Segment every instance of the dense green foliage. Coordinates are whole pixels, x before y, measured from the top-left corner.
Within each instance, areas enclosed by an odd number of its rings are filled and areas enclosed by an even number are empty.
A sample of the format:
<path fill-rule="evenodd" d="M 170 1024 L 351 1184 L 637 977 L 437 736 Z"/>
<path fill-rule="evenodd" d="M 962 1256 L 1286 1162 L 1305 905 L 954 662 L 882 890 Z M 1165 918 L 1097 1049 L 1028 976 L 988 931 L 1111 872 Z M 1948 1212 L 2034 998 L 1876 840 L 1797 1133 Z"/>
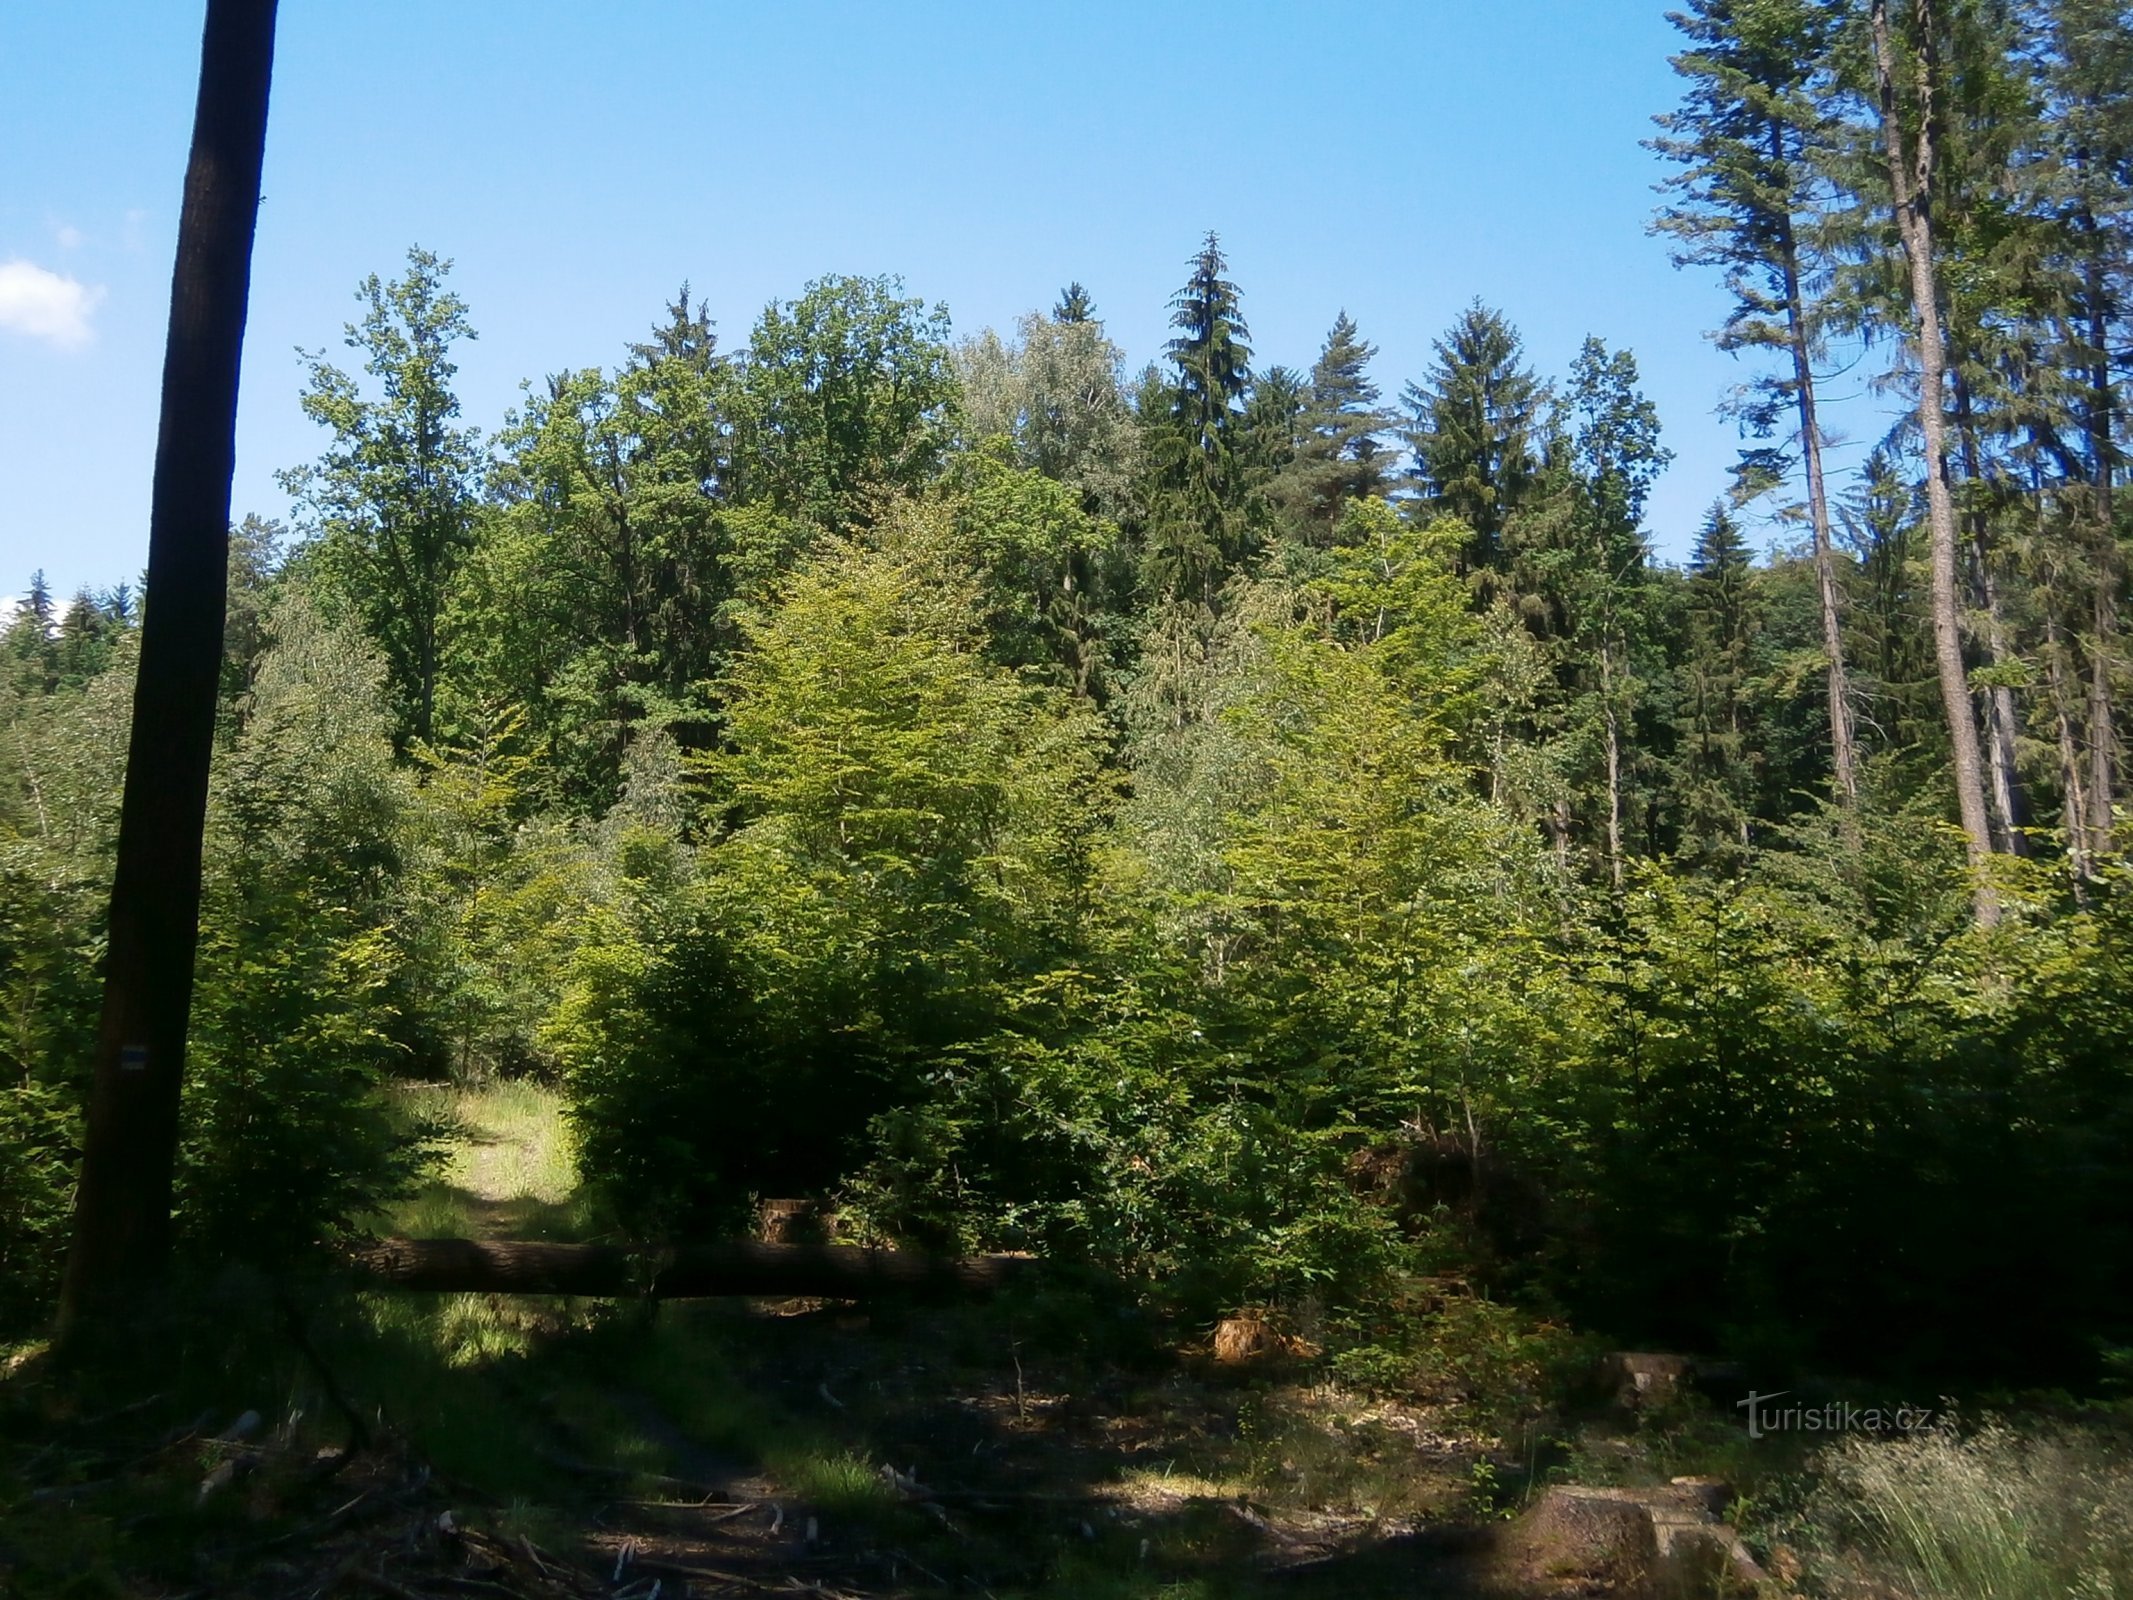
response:
<path fill-rule="evenodd" d="M 1364 333 L 1342 312 L 1308 371 L 1253 366 L 1242 293 L 1212 235 L 1190 261 L 1165 359 L 1130 383 L 1086 293 L 952 347 L 947 318 L 887 279 L 826 278 L 766 312 L 732 353 L 685 289 L 615 369 L 555 374 L 487 439 L 457 426 L 450 347 L 473 327 L 432 254 L 360 289 L 362 378 L 312 359 L 305 408 L 328 432 L 319 462 L 292 473 L 304 526 L 239 529 L 181 1176 L 183 1236 L 200 1255 L 283 1262 L 364 1222 L 419 1167 L 424 1135 L 393 1108 L 398 1079 L 537 1074 L 565 1087 L 587 1182 L 619 1232 L 738 1226 L 763 1197 L 827 1199 L 859 1236 L 1034 1249 L 1120 1271 L 1189 1315 L 1269 1304 L 1372 1374 L 1443 1275 L 1629 1337 L 1953 1376 L 2082 1378 L 2133 1330 L 2133 878 L 2115 854 L 2123 690 L 2122 305 L 2131 140 L 2092 55 L 2097 7 L 1951 5 L 1907 48 L 1957 83 L 1941 141 L 1974 699 L 1994 765 L 1998 926 L 1975 921 L 1922 589 L 1924 456 L 1900 430 L 1817 510 L 1784 503 L 1803 461 L 1789 418 L 1829 338 L 1900 333 L 1857 6 L 1699 0 L 1682 22 L 1689 96 L 1658 147 L 1685 168 L 1661 227 L 1730 277 L 1732 347 L 1790 360 L 1749 391 L 1740 495 L 1710 511 L 1681 570 L 1651 558 L 1644 503 L 1669 457 L 1633 356 L 1590 338 L 1546 378 L 1504 316 L 1477 302 L 1384 415 Z M 24 1325 L 51 1291 L 85 1071 L 138 602 L 123 590 L 56 609 L 40 582 L 0 643 L 0 1207 L 0 1318 Z M 1759 508 L 1812 537 L 1758 561 L 1745 530 Z M 1859 737 L 1854 771 L 1835 763 L 1833 705 Z"/>

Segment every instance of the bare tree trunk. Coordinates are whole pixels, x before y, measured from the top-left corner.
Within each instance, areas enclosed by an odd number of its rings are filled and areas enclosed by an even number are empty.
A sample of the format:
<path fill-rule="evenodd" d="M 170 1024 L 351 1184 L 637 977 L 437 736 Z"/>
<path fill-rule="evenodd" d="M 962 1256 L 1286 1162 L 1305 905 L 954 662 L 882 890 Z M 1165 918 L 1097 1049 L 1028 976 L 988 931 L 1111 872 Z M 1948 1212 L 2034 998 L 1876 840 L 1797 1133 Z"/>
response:
<path fill-rule="evenodd" d="M 1608 802 L 1607 841 L 1611 882 L 1618 891 L 1622 886 L 1624 877 L 1622 834 L 1622 797 L 1620 744 L 1618 718 L 1613 696 L 1611 648 L 1603 644 L 1601 655 L 1603 697 L 1606 708 L 1606 777 Z"/>
<path fill-rule="evenodd" d="M 1876 57 L 1880 115 L 1891 182 L 1894 213 L 1908 261 L 1911 296 L 1917 321 L 1920 380 L 1919 418 L 1926 451 L 1933 631 L 1940 692 L 1950 737 L 1952 778 L 1975 884 L 1975 915 L 1981 927 L 1997 925 L 2001 908 L 1985 869 L 1993 851 L 1977 727 L 1963 659 L 1956 517 L 1948 476 L 1944 413 L 1945 351 L 1938 305 L 1931 206 L 1933 139 L 1932 81 L 1928 61 L 1921 59 L 1918 91 L 1921 104 L 1915 156 L 1906 158 L 1886 0 L 1872 0 L 1871 21 Z M 1921 58 L 1930 51 L 1934 0 L 1913 0 Z"/>
<path fill-rule="evenodd" d="M 1783 219 L 1781 243 L 1789 345 L 1792 356 L 1813 539 L 1814 564 L 1827 669 L 1827 692 L 1832 743 L 1832 771 L 1839 798 L 1847 804 L 1856 803 L 1858 791 L 1854 717 L 1847 676 L 1815 384 L 1790 216 Z M 1773 122 L 1773 140 L 1782 136 Z"/>
<path fill-rule="evenodd" d="M 2068 864 L 2077 885 L 2091 876 L 2092 859 L 2088 836 L 2088 807 L 2083 766 L 2071 698 L 2068 692 L 2066 650 L 2054 608 L 2045 606 L 2047 681 L 2051 693 L 2064 801 L 2063 816 L 2067 840 Z"/>
<path fill-rule="evenodd" d="M 2020 857 L 2030 854 L 2024 831 L 2029 817 L 2017 767 L 2020 719 L 2011 686 L 1996 681 L 1987 690 L 1985 696 L 1992 809 L 2001 823 L 2003 849 Z M 1988 653 L 1995 668 L 2010 662 L 1996 581 L 1988 562 L 1986 551 L 1980 543 L 1976 551 L 1985 613 Z"/>
<path fill-rule="evenodd" d="M 2089 669 L 2088 740 L 2089 770 L 2087 789 L 2092 847 L 2100 854 L 2114 849 L 2115 819 L 2116 741 L 2110 679 L 2117 639 L 2117 564 L 2115 542 L 2106 527 L 2094 588 Z"/>
<path fill-rule="evenodd" d="M 2020 720 L 2012 687 L 1996 680 L 1984 691 L 1990 795 L 2000 849 L 2024 858 L 2030 853 L 2025 829 L 2029 816 L 2017 766 Z M 1991 666 L 2002 670 L 2012 662 L 1998 577 L 1993 564 L 1987 514 L 1974 507 L 1964 514 L 1984 617 L 1984 637 Z M 1971 395 L 1960 366 L 1950 375 L 1965 482 L 1975 485 L 1989 481 L 1979 445 Z"/>
<path fill-rule="evenodd" d="M 171 1188 L 197 934 L 203 827 L 222 658 L 230 494 L 239 375 L 272 64 L 276 0 L 208 0 L 193 138 L 176 255 L 152 499 L 146 600 L 111 904 L 104 1001 L 58 1328 L 64 1342 L 133 1310 L 132 1301 L 159 1290 L 169 1262 Z"/>
<path fill-rule="evenodd" d="M 367 1277 L 398 1288 L 436 1292 L 562 1294 L 598 1297 L 671 1298 L 762 1295 L 852 1297 L 892 1294 L 955 1296 L 981 1295 L 1034 1274 L 1042 1263 L 1029 1256 L 934 1257 L 912 1252 L 823 1244 L 713 1243 L 632 1249 L 619 1246 L 487 1240 L 386 1238 L 350 1251 L 351 1264 Z"/>
<path fill-rule="evenodd" d="M 1611 882 L 1618 890 L 1622 885 L 1624 875 L 1621 814 L 1622 810 L 1620 746 L 1616 714 L 1610 706 L 1607 716 L 1608 834 Z"/>
<path fill-rule="evenodd" d="M 2115 462 L 2113 436 L 2116 409 L 2109 352 L 2109 314 L 2101 265 L 2092 254 L 2089 270 L 2091 369 L 2087 427 L 2094 486 L 2096 545 L 2088 717 L 2089 774 L 2087 784 L 2089 831 L 2092 848 L 2100 854 L 2113 849 L 2116 749 L 2111 674 L 2117 647 L 2117 597 L 2121 576 L 2115 522 L 2114 486 Z"/>

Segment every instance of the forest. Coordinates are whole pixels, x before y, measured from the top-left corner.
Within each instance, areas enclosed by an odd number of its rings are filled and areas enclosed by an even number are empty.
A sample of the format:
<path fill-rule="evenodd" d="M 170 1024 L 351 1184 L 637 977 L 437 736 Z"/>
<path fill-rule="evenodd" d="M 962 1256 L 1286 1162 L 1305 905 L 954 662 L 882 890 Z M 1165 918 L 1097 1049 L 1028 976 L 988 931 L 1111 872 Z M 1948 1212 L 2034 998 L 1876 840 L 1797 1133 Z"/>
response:
<path fill-rule="evenodd" d="M 1931 1539 L 1887 1555 L 1890 1588 L 1849 1590 L 1749 1540 L 1779 1586 L 1827 1594 L 2108 1596 L 2133 1577 L 2133 870 L 2127 863 L 2127 382 L 2133 349 L 2133 19 L 2113 0 L 1685 0 L 1653 231 L 1682 271 L 1723 281 L 1741 456 L 1678 567 L 1655 558 L 1646 497 L 1671 458 L 1630 349 L 1530 350 L 1481 285 L 1418 374 L 1378 377 L 1368 330 L 1339 310 L 1307 371 L 1254 356 L 1248 262 L 1185 234 L 1167 348 L 1136 371 L 1086 289 L 973 336 L 895 277 L 821 277 L 737 327 L 682 286 L 608 366 L 535 376 L 503 418 L 462 417 L 453 359 L 480 321 L 429 248 L 359 280 L 343 342 L 308 355 L 300 400 L 319 452 L 281 475 L 297 515 L 234 525 L 172 1218 L 179 1278 L 306 1308 L 278 1362 L 388 1420 L 413 1313 L 344 1279 L 350 1252 L 394 1232 L 648 1243 L 750 1237 L 773 1202 L 845 1242 L 940 1255 L 1027 1253 L 1059 1276 L 1021 1316 L 1041 1358 L 1127 1365 L 1243 1325 L 1313 1391 L 1453 1407 L 1533 1464 L 1597 1351 L 1685 1351 L 1783 1391 L 1827 1383 L 2049 1419 L 1931 1443 L 2043 1494 L 2045 1460 L 2084 1460 L 2089 1528 L 2033 1539 L 2023 1586 L 1931 1567 Z M 72 1227 L 143 614 L 154 585 L 54 596 L 37 575 L 0 639 L 0 1342 L 43 1349 Z M 509 1103 L 566 1152 L 551 1203 L 482 1208 L 459 1178 L 480 1109 Z M 681 1339 L 622 1305 L 431 1352 L 440 1386 L 560 1341 Z M 1856 466 L 1826 460 L 1820 386 L 1868 370 L 1900 420 Z M 1734 1439 L 1746 1385 L 1632 1431 L 1686 1473 L 1690 1440 Z M 1061 1567 L 1044 1594 L 1258 1594 L 1176 1569 L 1144 1587 Z M 313 1592 L 313 1588 L 53 1587 L 0 1513 L 0 1567 L 35 1593 Z M 1849 1443 L 1783 1534 L 1803 1550 L 1821 1496 L 1895 1459 Z M 1479 1503 L 1518 1506 L 1484 1450 L 1465 1484 Z M 49 1491 L 17 1461 L 0 1502 Z"/>

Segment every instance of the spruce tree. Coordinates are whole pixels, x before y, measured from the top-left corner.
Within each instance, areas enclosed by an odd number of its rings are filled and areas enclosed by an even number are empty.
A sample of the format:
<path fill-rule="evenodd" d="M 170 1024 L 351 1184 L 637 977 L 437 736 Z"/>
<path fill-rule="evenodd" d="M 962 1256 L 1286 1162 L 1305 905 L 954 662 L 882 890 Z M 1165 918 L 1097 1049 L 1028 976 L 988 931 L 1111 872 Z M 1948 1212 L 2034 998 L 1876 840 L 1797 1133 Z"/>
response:
<path fill-rule="evenodd" d="M 1330 332 L 1312 369 L 1299 413 L 1296 451 L 1275 486 L 1275 498 L 1312 544 L 1329 543 L 1349 502 L 1380 492 L 1386 476 L 1378 434 L 1388 423 L 1376 409 L 1380 391 L 1367 375 L 1368 363 L 1376 356 L 1376 348 L 1362 339 L 1354 323 L 1343 310 Z"/>
<path fill-rule="evenodd" d="M 1193 261 L 1190 279 L 1173 299 L 1171 325 L 1179 331 L 1166 348 L 1174 372 L 1164 387 L 1162 414 L 1153 421 L 1148 453 L 1155 480 L 1146 561 L 1150 586 L 1163 597 L 1212 602 L 1229 568 L 1245 554 L 1246 532 L 1242 513 L 1247 467 L 1243 458 L 1243 402 L 1251 384 L 1249 336 L 1216 234 L 1210 233 Z"/>
<path fill-rule="evenodd" d="M 57 685 L 54 675 L 54 609 L 52 593 L 42 568 L 33 573 L 30 590 L 9 619 L 3 640 L 9 661 L 9 678 L 20 693 L 37 695 L 48 693 Z"/>
<path fill-rule="evenodd" d="M 1681 675 L 1677 738 L 1683 858 L 1707 870 L 1731 876 L 1743 865 L 1754 842 L 1751 827 L 1756 789 L 1749 681 L 1759 620 L 1749 551 L 1733 516 L 1722 502 L 1710 508 L 1688 565 L 1686 646 Z"/>
<path fill-rule="evenodd" d="M 1467 557 L 1474 566 L 1499 566 L 1505 522 L 1535 479 L 1542 387 L 1529 369 L 1521 365 L 1521 338 L 1501 314 L 1476 301 L 1435 345 L 1436 359 L 1423 383 L 1409 383 L 1403 395 L 1411 421 L 1405 435 L 1414 453 L 1416 475 L 1436 508 L 1465 522 L 1475 535 Z"/>
<path fill-rule="evenodd" d="M 1053 322 L 1067 324 L 1086 323 L 1096 321 L 1093 303 L 1085 288 L 1078 281 L 1067 284 L 1051 313 Z"/>
<path fill-rule="evenodd" d="M 2049 633 L 2045 650 L 2060 741 L 2068 848 L 2077 866 L 2113 848 L 2114 800 L 2121 785 L 2114 687 L 2127 673 L 2118 610 L 2125 579 L 2117 481 L 2124 469 L 2126 410 L 2119 390 L 2132 284 L 2126 265 L 2133 252 L 2133 36 L 2118 0 L 2051 0 L 2040 9 L 2040 103 L 2024 173 L 2040 183 L 2039 208 L 2050 250 L 2047 283 L 2053 289 L 2020 325 L 2038 357 L 2021 398 L 2024 426 L 2034 442 L 2036 518 L 2045 525 L 2039 543 L 2045 578 L 2039 600 Z"/>
<path fill-rule="evenodd" d="M 1281 476 L 1300 465 L 1309 446 L 1308 422 L 1309 390 L 1305 375 L 1279 364 L 1257 375 L 1245 407 L 1242 432 L 1243 458 L 1248 480 L 1257 483 Z"/>

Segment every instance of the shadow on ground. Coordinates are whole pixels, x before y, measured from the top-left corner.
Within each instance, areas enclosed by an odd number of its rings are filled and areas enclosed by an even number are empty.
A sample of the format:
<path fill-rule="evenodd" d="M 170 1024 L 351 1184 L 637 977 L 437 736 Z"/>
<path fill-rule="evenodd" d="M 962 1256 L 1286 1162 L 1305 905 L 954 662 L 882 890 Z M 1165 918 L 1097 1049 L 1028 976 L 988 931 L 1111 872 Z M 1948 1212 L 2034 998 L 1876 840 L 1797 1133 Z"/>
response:
<path fill-rule="evenodd" d="M 401 1417 L 457 1523 L 515 1533 L 586 1572 L 661 1579 L 665 1594 L 733 1592 L 802 1580 L 830 1593 L 1157 1596 L 1464 1594 L 1474 1592 L 1473 1441 L 1434 1433 L 1413 1413 L 1335 1427 L 1313 1412 L 1305 1391 L 1219 1381 L 1178 1365 L 1120 1308 L 1050 1298 L 971 1309 L 694 1302 L 575 1315 L 573 1311 L 460 1302 L 389 1303 L 377 1333 L 413 1346 L 362 1377 L 389 1417 Z M 443 1350 L 443 1374 L 424 1371 L 421 1348 Z M 424 1593 L 414 1573 L 394 1580 Z"/>

